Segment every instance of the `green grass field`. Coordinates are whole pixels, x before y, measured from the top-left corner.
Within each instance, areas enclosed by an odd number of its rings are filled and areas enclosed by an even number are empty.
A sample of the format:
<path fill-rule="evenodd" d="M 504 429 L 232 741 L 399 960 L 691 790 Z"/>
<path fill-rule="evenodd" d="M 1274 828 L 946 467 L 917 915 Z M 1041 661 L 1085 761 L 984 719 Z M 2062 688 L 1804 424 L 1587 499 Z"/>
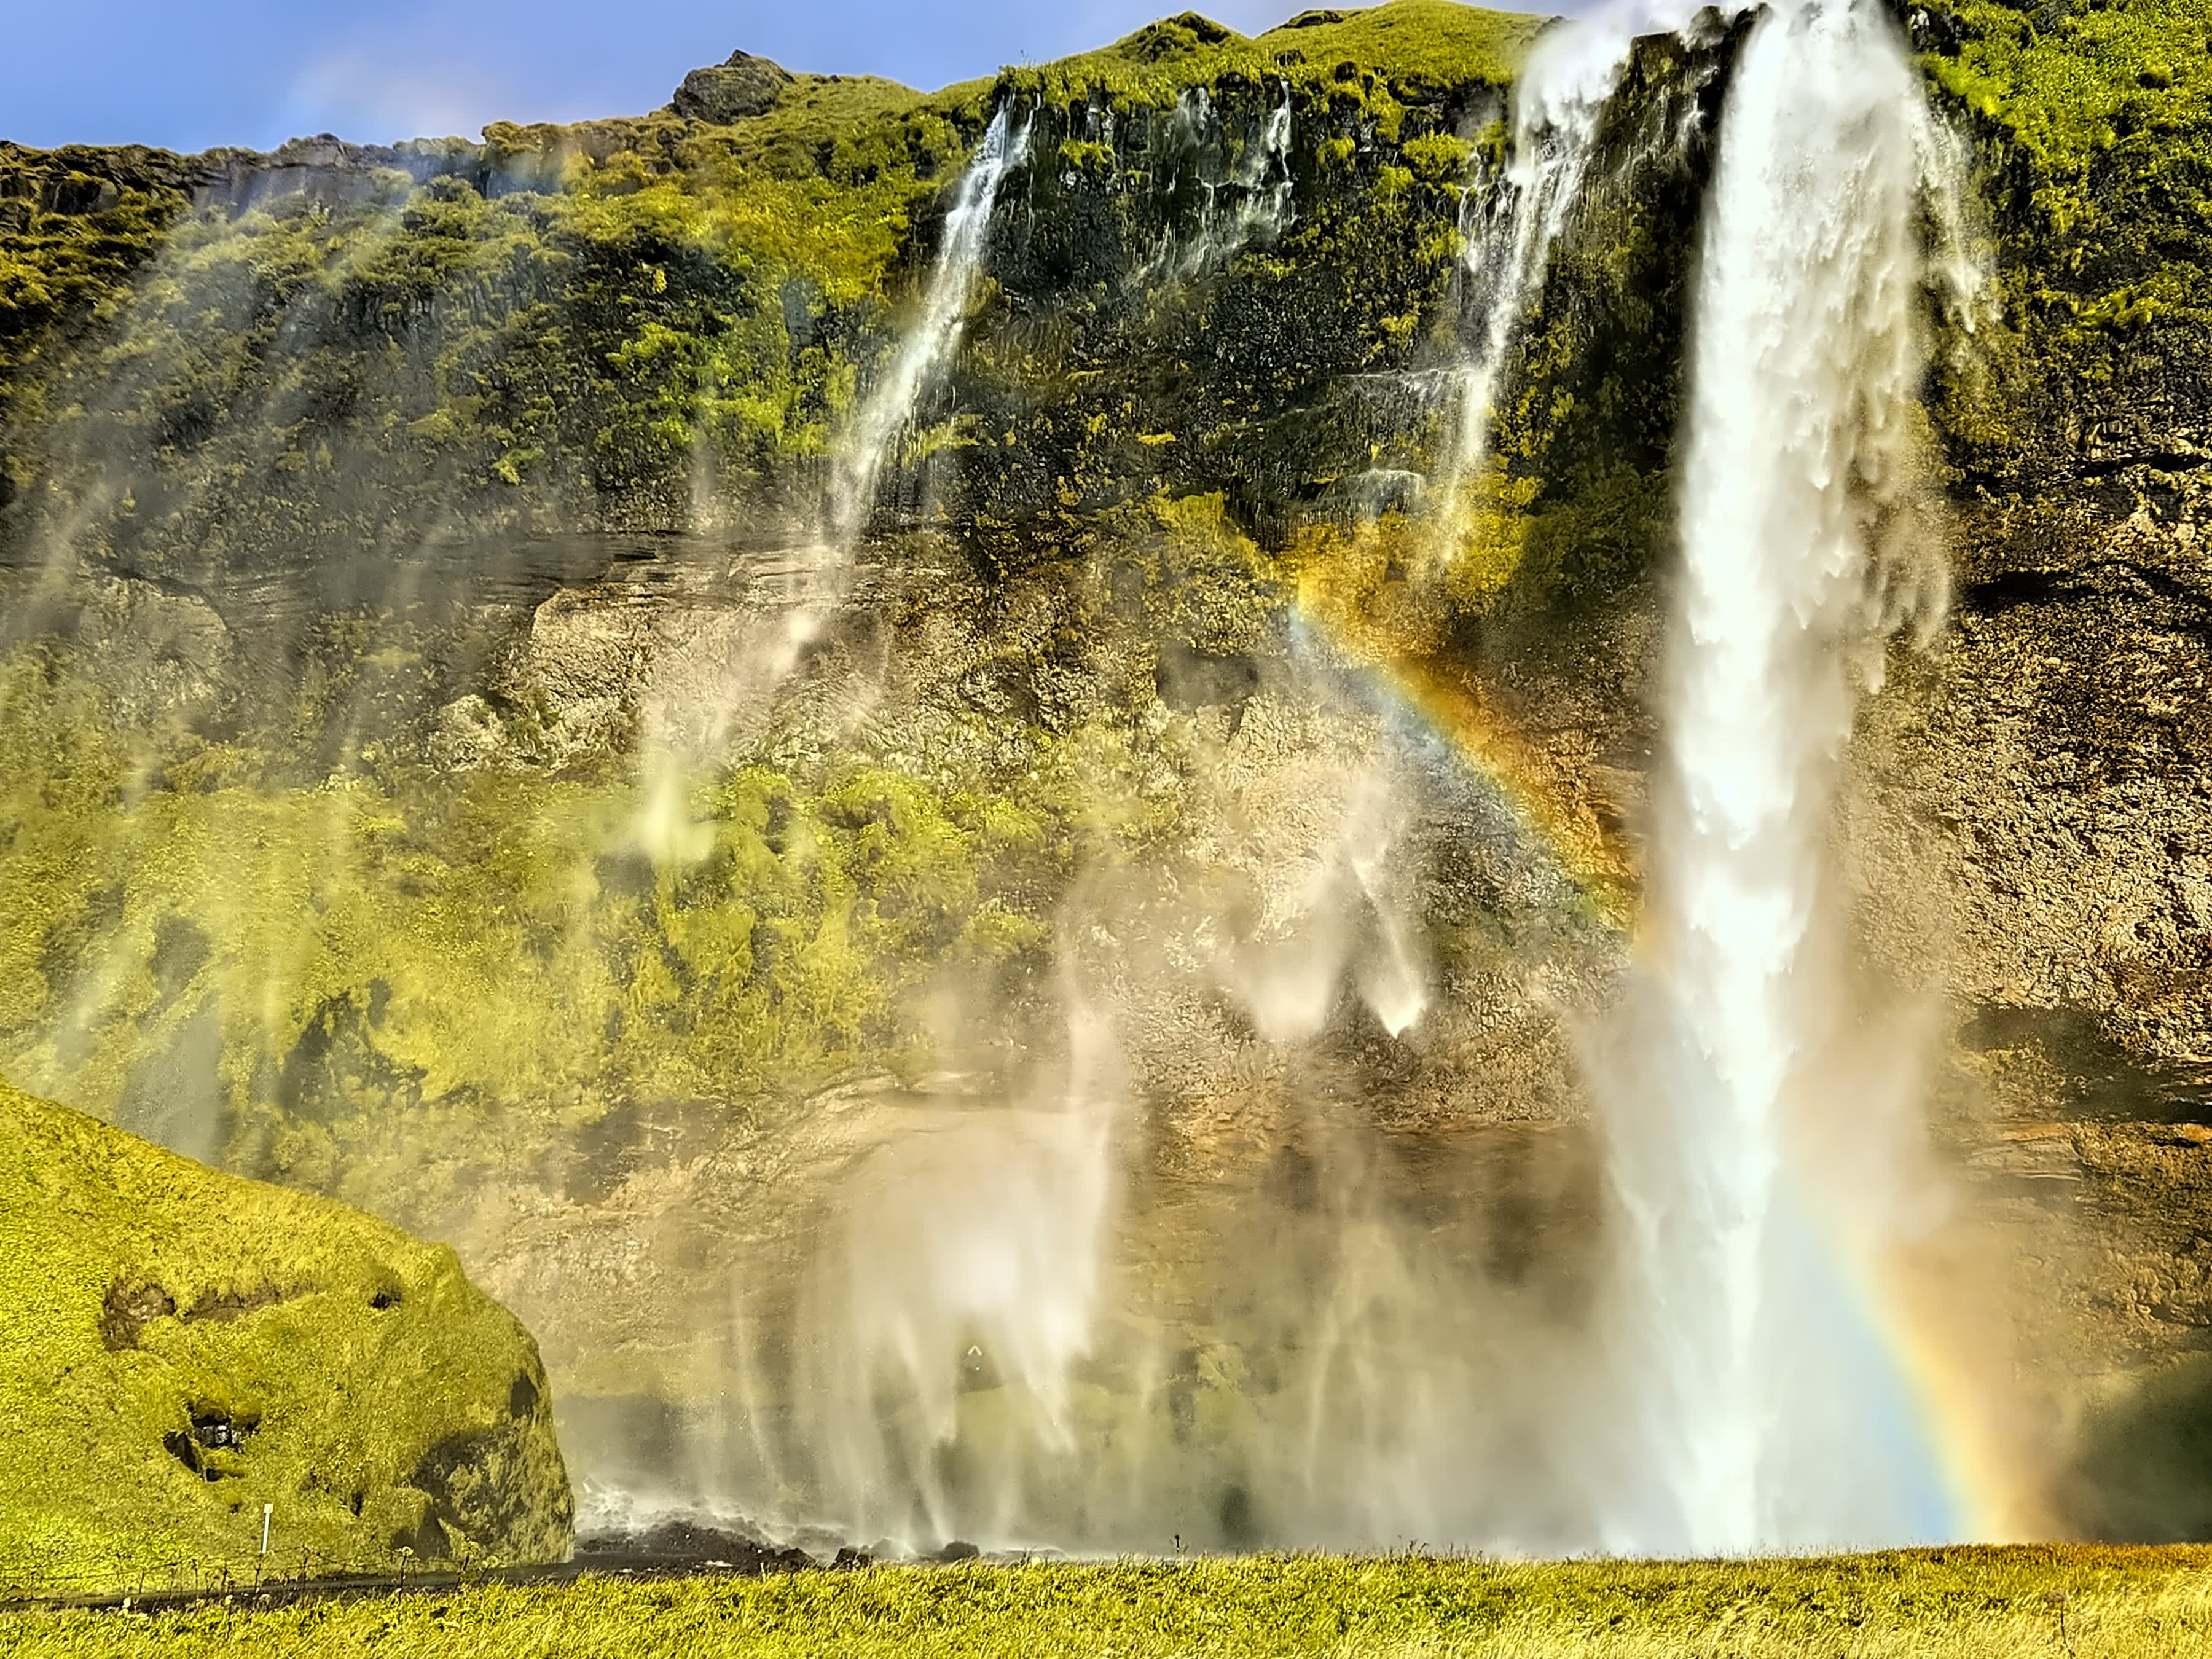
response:
<path fill-rule="evenodd" d="M 1959 1550 L 1742 1564 L 1571 1563 L 1529 1565 L 1422 1559 L 1273 1558 L 1227 1561 L 903 1568 L 652 1584 L 592 1578 L 560 1588 L 484 1587 L 253 1612 L 242 1605 L 161 1614 L 76 1612 L 0 1613 L 0 1650 L 24 1659 L 84 1659 L 124 1653 L 483 1656 L 485 1659 L 618 1659 L 623 1656 L 1091 1656 L 1150 1659 L 1176 1656 L 1332 1655 L 1376 1659 L 1455 1655 L 1784 1656 L 1838 1659 L 1850 1656 L 2164 1656 L 2212 1653 L 2212 1550 L 2015 1549 Z"/>

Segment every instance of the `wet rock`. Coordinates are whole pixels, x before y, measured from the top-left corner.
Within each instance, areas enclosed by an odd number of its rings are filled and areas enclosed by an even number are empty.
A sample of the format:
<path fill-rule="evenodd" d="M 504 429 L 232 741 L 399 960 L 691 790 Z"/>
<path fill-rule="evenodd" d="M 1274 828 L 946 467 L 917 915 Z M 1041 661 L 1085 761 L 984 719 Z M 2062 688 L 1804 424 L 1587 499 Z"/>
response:
<path fill-rule="evenodd" d="M 221 708 L 238 688 L 237 650 L 229 628 L 206 595 L 173 582 L 94 576 L 82 584 L 76 630 L 80 640 L 99 652 L 112 672 L 117 713 L 126 723 L 146 726 L 161 720 L 193 720 Z"/>
<path fill-rule="evenodd" d="M 813 1559 L 801 1550 L 772 1543 L 750 1533 L 704 1520 L 671 1519 L 642 1529 L 599 1530 L 579 1539 L 576 1554 L 597 1568 L 617 1568 L 635 1572 L 707 1571 L 750 1573 L 805 1571 L 816 1565 Z"/>

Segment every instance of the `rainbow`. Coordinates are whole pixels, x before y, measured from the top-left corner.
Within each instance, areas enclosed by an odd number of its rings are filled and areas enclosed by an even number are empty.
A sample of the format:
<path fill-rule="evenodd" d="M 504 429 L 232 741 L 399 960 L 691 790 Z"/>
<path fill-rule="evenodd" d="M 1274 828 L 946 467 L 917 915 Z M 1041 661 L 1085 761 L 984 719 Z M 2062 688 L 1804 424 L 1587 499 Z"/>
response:
<path fill-rule="evenodd" d="M 2014 1543 L 2051 1537 L 2054 1522 L 2033 1454 L 2032 1425 L 2000 1407 L 2008 1386 L 1984 1351 L 1978 1365 L 1969 1328 L 1959 1317 L 1957 1265 L 1909 1249 L 1856 1240 L 1838 1226 L 1821 1224 L 1821 1206 L 1811 1201 L 1802 1209 L 1842 1318 L 1866 1334 L 1871 1349 L 1868 1388 L 1894 1397 L 1887 1429 L 1931 1465 L 1923 1508 L 1927 1536 L 1910 1542 Z M 1526 837 L 1554 858 L 1599 917 L 1643 955 L 1652 945 L 1641 936 L 1641 872 L 1632 843 L 1577 780 L 1525 731 L 1512 712 L 1464 665 L 1401 646 L 1322 561 L 1311 562 L 1297 576 L 1294 617 L 1300 629 L 1383 704 L 1410 719 L 1502 797 Z"/>
<path fill-rule="evenodd" d="M 1413 654 L 1394 647 L 1387 634 L 1341 591 L 1310 569 L 1298 580 L 1295 612 L 1299 624 L 1385 703 L 1410 717 L 1498 793 L 1529 841 L 1547 849 L 1606 921 L 1624 932 L 1632 927 L 1638 906 L 1637 864 L 1624 836 L 1608 825 L 1589 793 L 1554 758 L 1524 736 L 1515 715 L 1466 670 L 1437 656 Z"/>

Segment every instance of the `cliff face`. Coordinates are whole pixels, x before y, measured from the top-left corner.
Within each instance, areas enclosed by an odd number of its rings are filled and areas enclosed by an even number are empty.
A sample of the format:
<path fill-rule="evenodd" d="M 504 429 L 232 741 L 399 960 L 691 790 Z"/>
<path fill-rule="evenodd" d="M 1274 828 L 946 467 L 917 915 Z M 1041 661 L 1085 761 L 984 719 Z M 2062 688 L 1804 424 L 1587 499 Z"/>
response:
<path fill-rule="evenodd" d="M 1512 349 L 1486 465 L 1455 480 L 1454 369 L 1490 298 L 1464 265 L 1528 21 L 1408 0 L 1365 14 L 1311 13 L 1254 42 L 1185 16 L 1092 55 L 939 94 L 722 64 L 654 116 L 371 152 L 322 142 L 266 156 L 0 151 L 0 556 L 11 584 L 0 750 L 0 1066 L 144 1133 L 434 1227 L 543 1331 L 565 1396 L 693 1401 L 749 1322 L 787 1320 L 835 1194 L 885 1147 L 929 1143 L 954 1112 L 1064 1087 L 1103 1011 L 1132 1193 L 1119 1247 L 1167 1324 L 1202 1332 L 1170 1369 L 1201 1401 L 1263 1391 L 1225 1356 L 1260 1346 L 1192 1268 L 1241 1214 L 1290 1238 L 1381 1210 L 1405 1226 L 1483 1193 L 1452 1260 L 1534 1328 L 1573 1320 L 1602 1211 L 1573 1076 L 1577 1019 L 1607 1000 L 1632 925 L 1650 685 L 1668 562 L 1684 316 L 1730 29 L 1641 46 L 1601 137 L 1594 180 Z M 1945 630 L 1869 702 L 1841 829 L 1870 982 L 1935 1008 L 1936 1139 L 1970 1217 L 2049 1269 L 2008 1316 L 2086 1418 L 2069 1522 L 2134 1532 L 2203 1523 L 2112 1473 L 2185 1418 L 2193 1372 L 2140 1396 L 2099 1375 L 2203 1353 L 2212 1323 L 2197 1286 L 2212 929 L 2205 466 L 2212 438 L 2212 55 L 2185 0 L 2091 9 L 1937 0 L 1906 17 L 1934 97 L 1972 149 L 1970 215 L 1999 279 L 1972 335 L 1947 327 L 1926 397 L 1954 598 Z M 825 548 L 852 419 L 918 311 L 969 149 L 1001 106 L 1027 140 L 998 189 L 960 338 L 867 495 L 857 544 Z M 702 1315 L 695 1286 L 729 1281 L 737 1313 Z"/>

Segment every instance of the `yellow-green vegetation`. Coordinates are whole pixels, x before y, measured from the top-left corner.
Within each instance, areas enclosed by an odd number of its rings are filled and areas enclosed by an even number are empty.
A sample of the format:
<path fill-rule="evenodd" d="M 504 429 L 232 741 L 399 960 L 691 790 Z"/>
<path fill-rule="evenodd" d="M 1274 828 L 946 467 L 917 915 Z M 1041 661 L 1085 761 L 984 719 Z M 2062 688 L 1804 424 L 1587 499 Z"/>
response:
<path fill-rule="evenodd" d="M 921 179 L 959 155 L 960 137 L 942 117 L 846 97 L 802 106 L 839 135 L 794 150 L 772 120 L 760 133 L 664 119 L 629 125 L 622 147 L 573 147 L 547 130 L 531 177 L 557 168 L 560 188 L 495 192 L 490 180 L 383 174 L 372 198 L 334 209 L 305 194 L 181 219 L 130 289 L 103 293 L 82 349 L 17 374 L 11 420 L 38 434 L 40 501 L 92 489 L 118 453 L 137 459 L 125 509 L 95 523 L 116 558 L 246 554 L 290 535 L 337 535 L 339 546 L 376 547 L 388 507 L 355 495 L 365 472 L 425 480 L 497 517 L 549 512 L 580 486 L 605 496 L 647 491 L 708 458 L 737 484 L 824 446 L 830 420 L 851 398 L 851 363 L 829 343 L 856 307 L 878 298 Z M 71 246 L 64 216 L 40 215 L 11 257 L 26 273 L 0 297 L 30 315 L 33 258 L 46 246 Z M 241 491 L 276 505 L 274 522 L 236 523 Z"/>
<path fill-rule="evenodd" d="M 1029 70 L 1009 72 L 1007 85 L 1051 100 L 1098 94 L 1121 110 L 1170 104 L 1188 87 L 1229 82 L 1310 88 L 1374 121 L 1392 137 L 1403 114 L 1399 94 L 1424 97 L 1474 81 L 1504 87 L 1548 19 L 1538 15 L 1490 10 L 1443 0 L 1393 0 L 1389 3 L 1345 11 L 1311 9 L 1255 38 L 1244 36 L 1192 11 L 1151 24 L 1109 46 Z"/>
<path fill-rule="evenodd" d="M 455 1256 L 332 1203 L 223 1175 L 0 1085 L 0 1589 L 66 1592 L 247 1568 L 259 1557 L 264 1505 L 271 1505 L 271 1553 L 279 1567 L 385 1564 L 403 1549 L 416 1556 L 557 1559 L 569 1544 L 572 1504 L 536 1346 L 515 1321 L 467 1281 Z"/>
<path fill-rule="evenodd" d="M 1149 688 L 1048 715 L 1030 694 L 957 720 L 941 755 L 854 748 L 659 784 L 624 771 L 625 729 L 586 762 L 529 751 L 534 704 L 500 709 L 522 763 L 460 778 L 426 767 L 386 709 L 438 704 L 441 639 L 374 618 L 408 592 L 426 533 L 647 525 L 817 504 L 839 424 L 891 343 L 969 144 L 1003 99 L 1036 126 L 955 366 L 906 455 L 986 586 L 1027 571 L 1134 573 L 1155 635 L 1233 655 L 1302 587 L 1402 658 L 1445 663 L 1572 605 L 1615 603 L 1666 550 L 1681 337 L 1705 160 L 1684 103 L 1720 49 L 1647 42 L 1632 67 L 1602 148 L 1632 162 L 1568 229 L 1508 368 L 1485 477 L 1465 482 L 1456 525 L 1362 494 L 1376 477 L 1437 481 L 1453 410 L 1435 389 L 1465 330 L 1460 213 L 1496 144 L 1503 90 L 1540 22 L 1430 0 L 1398 0 L 1245 37 L 1184 13 L 1095 53 L 926 94 L 875 80 L 797 76 L 763 112 L 721 126 L 663 114 L 402 148 L 313 190 L 184 206 L 196 165 L 143 151 L 0 152 L 1 544 L 217 590 L 264 581 L 336 613 L 283 670 L 280 696 L 132 735 L 76 659 L 20 656 L 0 680 L 0 1061 L 24 1080 L 213 1157 L 335 1191 L 405 1124 L 438 1123 L 444 1147 L 524 1148 L 628 1106 L 767 1113 L 854 1066 L 897 1063 L 945 972 L 1012 998 L 1041 976 L 1056 897 L 1081 861 L 1157 830 L 1178 756 L 1134 727 Z M 1956 465 L 1991 485 L 2098 425 L 2082 395 L 2173 398 L 2206 303 L 2203 21 L 2182 0 L 2027 10 L 2006 0 L 1938 0 L 1917 27 L 1931 76 L 1974 130 L 2005 260 L 2006 324 L 1938 377 L 1942 433 Z M 1287 220 L 1249 236 L 1218 210 L 1285 89 L 1294 109 Z M 1072 616 L 1054 636 L 988 668 L 1016 683 L 1088 677 L 1094 623 Z M 1217 123 L 1177 123 L 1176 100 L 1200 86 Z M 188 1097 L 161 1080 L 186 1071 L 216 1081 Z"/>
<path fill-rule="evenodd" d="M 515 767 L 454 775 L 413 763 L 318 767 L 313 746 L 362 703 L 318 709 L 295 757 L 181 734 L 126 737 L 82 665 L 28 651 L 0 671 L 0 1055 L 15 1077 L 203 1156 L 385 1207 L 399 1196 L 364 1173 L 384 1153 L 419 1178 L 425 1134 L 449 1158 L 536 1158 L 556 1128 L 578 1129 L 622 1107 L 715 1107 L 725 1117 L 769 1112 L 840 1071 L 920 1053 L 929 994 L 951 981 L 986 1006 L 1012 1003 L 1039 970 L 1050 921 L 1073 868 L 1128 857 L 1166 822 L 1140 791 L 1132 732 L 1109 724 L 1026 733 L 1000 775 L 894 769 L 860 753 L 823 755 L 796 775 L 751 765 L 676 778 L 562 775 Z"/>
<path fill-rule="evenodd" d="M 1489 119 L 1541 20 L 1424 0 L 1346 14 L 1310 13 L 1253 40 L 1185 13 L 1101 52 L 924 95 L 880 81 L 800 76 L 766 112 L 721 127 L 662 114 L 567 128 L 494 125 L 477 148 L 435 142 L 355 160 L 301 192 L 263 194 L 250 167 L 185 211 L 197 164 L 135 152 L 0 153 L 12 216 L 0 219 L 1 538 L 161 573 L 237 567 L 313 546 L 319 558 L 402 555 L 434 529 L 683 524 L 702 504 L 812 512 L 826 453 L 865 380 L 889 351 L 963 155 L 995 104 L 1012 100 L 1034 125 L 1033 164 L 1013 175 L 1032 229 L 991 259 L 997 285 L 980 298 L 961 407 L 988 411 L 957 428 L 968 476 L 947 511 L 977 525 L 994 559 L 1011 559 L 999 526 L 1036 521 L 1038 468 L 1054 478 L 1052 525 L 1155 489 L 1218 489 L 1243 448 L 1289 446 L 1296 470 L 1316 470 L 1286 416 L 1334 374 L 1400 365 L 1431 345 L 1425 325 L 1452 279 L 1459 199 L 1474 154 L 1459 129 Z M 1150 298 L 1136 278 L 1167 235 L 1201 236 L 1194 217 L 1286 92 L 1296 107 L 1297 228 L 1282 248 L 1230 249 L 1204 282 Z M 1226 151 L 1201 156 L 1171 131 L 1177 97 L 1210 88 Z M 1023 290 L 1051 313 L 1043 329 L 1011 316 L 1006 295 Z M 1311 170 L 1329 145 L 1342 161 L 1325 186 Z"/>
<path fill-rule="evenodd" d="M 1642 1659 L 1692 1653 L 1718 1659 L 1992 1659 L 2058 1654 L 2081 1659 L 2163 1659 L 2212 1644 L 2212 1559 L 2204 1551 L 1951 1550 L 1839 1559 L 1729 1564 L 1504 1564 L 1463 1560 L 1317 1558 L 812 1572 L 757 1580 L 641 1584 L 590 1579 L 562 1589 L 493 1588 L 264 1611 L 0 1615 L 0 1634 L 23 1659 L 84 1659 L 121 1651 L 218 1652 L 532 1656 L 695 1654 L 793 1656 L 1116 1655 L 1121 1659 L 1312 1655 L 1346 1659 L 1529 1658 L 1568 1654 Z"/>
<path fill-rule="evenodd" d="M 1462 196 L 1497 149 L 1504 90 L 1543 21 L 1429 0 L 1308 14 L 1253 39 L 1184 12 L 1096 52 L 927 94 L 872 79 L 799 76 L 766 112 L 722 127 L 662 114 L 568 127 L 495 125 L 481 146 L 418 143 L 302 191 L 185 204 L 198 165 L 142 150 L 0 151 L 0 540 L 71 547 L 140 571 L 228 566 L 311 546 L 319 557 L 398 555 L 434 528 L 684 524 L 696 509 L 813 511 L 839 426 L 891 345 L 961 161 L 994 105 L 1011 99 L 1035 126 L 1020 232 L 994 246 L 953 394 L 928 409 L 915 458 L 960 453 L 937 504 L 1003 567 L 1039 545 L 1080 545 L 1095 513 L 1154 491 L 1228 491 L 1238 516 L 1274 546 L 1296 502 L 1365 465 L 1434 472 L 1439 411 L 1401 406 L 1383 423 L 1345 393 L 1348 377 L 1432 367 L 1452 349 Z M 2155 428 L 2212 354 L 2206 28 L 2194 0 L 1931 0 L 1914 26 L 1932 80 L 1979 143 L 1978 193 L 2002 253 L 2005 325 L 1944 362 L 1936 404 L 1955 465 L 2001 488 L 2039 460 L 2160 447 Z M 1662 538 L 1684 295 L 1702 170 L 1644 162 L 1560 246 L 1556 277 L 1524 331 L 1494 453 L 1541 486 L 1530 510 L 1575 509 L 1539 533 L 1510 595 L 1543 606 L 1609 596 L 1647 567 Z M 1203 234 L 1197 224 L 1285 94 L 1294 108 L 1291 222 L 1201 270 L 1177 262 Z M 1621 130 L 1691 87 L 1684 47 L 1652 43 L 1630 74 Z M 1217 154 L 1198 155 L 1170 111 L 1198 87 L 1223 120 Z"/>

